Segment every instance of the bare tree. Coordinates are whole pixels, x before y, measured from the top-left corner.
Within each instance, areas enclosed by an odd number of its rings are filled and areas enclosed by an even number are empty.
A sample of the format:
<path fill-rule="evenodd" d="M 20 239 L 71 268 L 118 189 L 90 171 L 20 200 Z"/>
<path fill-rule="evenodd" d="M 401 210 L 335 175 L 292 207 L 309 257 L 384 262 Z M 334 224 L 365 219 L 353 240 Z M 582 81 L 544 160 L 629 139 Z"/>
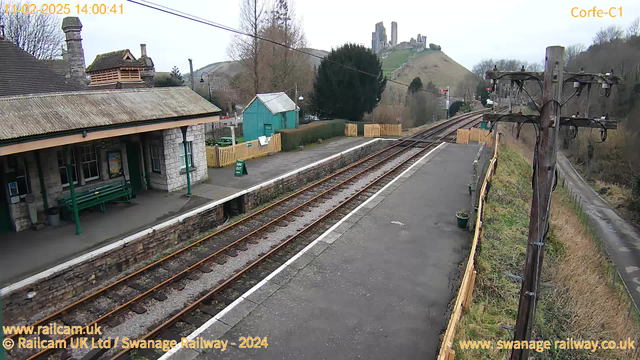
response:
<path fill-rule="evenodd" d="M 606 28 L 603 28 L 598 31 L 593 39 L 594 44 L 601 44 L 609 42 L 610 43 L 624 38 L 624 33 L 622 29 L 618 26 L 613 25 Z"/>
<path fill-rule="evenodd" d="M 5 25 L 5 34 L 8 39 L 20 48 L 29 53 L 38 59 L 51 59 L 61 55 L 62 46 L 64 42 L 64 35 L 61 29 L 61 21 L 57 16 L 49 14 L 26 14 L 17 11 L 14 13 L 11 9 L 13 5 L 17 8 L 29 7 L 30 3 L 21 1 L 16 3 L 9 4 L 9 12 L 4 7 L 8 4 L 2 0 L 0 0 L 0 24 Z"/>
<path fill-rule="evenodd" d="M 472 73 L 468 73 L 458 84 L 456 90 L 456 96 L 462 97 L 466 101 L 470 101 L 474 99 L 474 95 L 476 91 L 478 83 L 482 80 L 478 76 Z"/>
<path fill-rule="evenodd" d="M 630 25 L 627 29 L 627 37 L 638 36 L 640 36 L 640 17 L 639 17 L 632 21 Z"/>
<path fill-rule="evenodd" d="M 260 78 L 259 74 L 260 70 L 260 65 L 259 55 L 262 44 L 257 37 L 260 36 L 261 32 L 266 16 L 265 7 L 261 0 L 242 0 L 240 12 L 240 30 L 252 36 L 240 35 L 236 35 L 233 39 L 228 49 L 228 54 L 233 60 L 241 62 L 246 69 L 249 70 L 249 77 L 251 81 L 251 91 L 255 94 L 259 93 L 261 89 Z"/>
<path fill-rule="evenodd" d="M 284 47 L 268 42 L 264 42 L 260 57 L 267 65 L 263 78 L 269 80 L 269 91 L 286 91 L 292 89 L 297 85 L 304 90 L 310 90 L 313 77 L 313 69 L 307 55 L 290 49 L 301 49 L 306 47 L 306 39 L 301 22 L 296 17 L 293 2 L 285 0 L 277 0 L 270 12 L 271 16 L 269 24 L 263 31 L 263 37 L 284 45 Z"/>
<path fill-rule="evenodd" d="M 580 43 L 576 43 L 568 46 L 565 49 L 565 66 L 570 66 L 571 62 L 575 60 L 579 54 L 585 51 L 587 49 L 584 45 Z"/>

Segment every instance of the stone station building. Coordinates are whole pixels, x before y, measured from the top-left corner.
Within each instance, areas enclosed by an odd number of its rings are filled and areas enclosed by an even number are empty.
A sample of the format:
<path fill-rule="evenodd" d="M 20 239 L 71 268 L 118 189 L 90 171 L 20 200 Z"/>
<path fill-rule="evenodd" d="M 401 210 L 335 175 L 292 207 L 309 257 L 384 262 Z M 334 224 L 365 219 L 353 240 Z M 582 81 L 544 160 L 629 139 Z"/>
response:
<path fill-rule="evenodd" d="M 103 185 L 124 181 L 133 194 L 144 189 L 174 191 L 206 180 L 208 175 L 206 158 L 204 124 L 219 121 L 220 110 L 187 87 L 81 91 L 0 97 L 0 118 L 3 122 L 0 132 L 0 232 L 19 231 L 47 222 L 46 209 L 57 206 L 59 197 L 90 190 Z M 30 217 L 29 202 L 37 208 L 37 220 Z"/>

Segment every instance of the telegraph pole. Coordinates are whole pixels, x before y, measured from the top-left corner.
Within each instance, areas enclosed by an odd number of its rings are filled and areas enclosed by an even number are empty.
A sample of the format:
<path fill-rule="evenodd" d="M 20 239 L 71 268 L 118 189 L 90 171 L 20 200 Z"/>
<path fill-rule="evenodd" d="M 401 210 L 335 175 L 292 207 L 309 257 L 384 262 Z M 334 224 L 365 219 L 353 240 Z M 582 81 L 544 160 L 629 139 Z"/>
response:
<path fill-rule="evenodd" d="M 617 121 L 607 119 L 603 121 L 586 117 L 561 117 L 561 109 L 564 104 L 562 97 L 562 92 L 564 81 L 573 83 L 575 91 L 567 100 L 580 95 L 585 87 L 589 96 L 591 84 L 601 84 L 604 91 L 604 96 L 610 96 L 610 86 L 619 83 L 620 78 L 610 73 L 605 74 L 573 73 L 564 73 L 564 47 L 552 46 L 546 49 L 545 66 L 544 73 L 528 73 L 524 68 L 519 72 L 501 72 L 496 69 L 487 72 L 487 79 L 491 79 L 496 87 L 500 103 L 505 89 L 500 90 L 500 80 L 510 81 L 508 93 L 510 97 L 514 84 L 523 92 L 525 82 L 532 79 L 542 83 L 542 103 L 536 106 L 539 111 L 539 116 L 525 116 L 511 112 L 511 101 L 509 101 L 509 112 L 505 114 L 483 114 L 484 121 L 499 122 L 510 122 L 522 124 L 532 121 L 537 128 L 537 139 L 534 153 L 533 194 L 531 204 L 529 229 L 521 291 L 519 297 L 518 311 L 515 328 L 514 341 L 521 343 L 530 340 L 535 322 L 536 305 L 539 298 L 539 287 L 545 248 L 545 240 L 549 227 L 551 200 L 557 179 L 556 174 L 556 164 L 560 126 L 566 126 L 594 128 L 600 129 L 604 141 L 607 129 L 617 129 Z M 529 349 L 513 349 L 509 360 L 527 360 L 529 355 Z"/>
<path fill-rule="evenodd" d="M 539 292 L 538 291 L 545 247 L 545 239 L 549 226 L 551 199 L 554 186 L 557 152 L 561 110 L 564 60 L 564 48 L 559 46 L 553 46 L 546 49 L 545 65 L 539 127 L 540 137 L 534 162 L 533 194 L 531 203 L 530 222 L 522 288 L 520 293 L 514 340 L 522 341 L 531 339 L 531 334 L 535 321 L 535 314 Z M 528 358 L 529 349 L 514 349 L 511 355 L 511 360 L 522 360 Z"/>

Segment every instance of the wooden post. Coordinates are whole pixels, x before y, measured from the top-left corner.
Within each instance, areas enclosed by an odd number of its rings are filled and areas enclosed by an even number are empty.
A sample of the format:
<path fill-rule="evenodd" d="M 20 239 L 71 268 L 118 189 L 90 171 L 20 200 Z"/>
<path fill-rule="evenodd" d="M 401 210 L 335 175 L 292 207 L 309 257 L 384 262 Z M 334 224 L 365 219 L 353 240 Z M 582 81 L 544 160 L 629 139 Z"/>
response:
<path fill-rule="evenodd" d="M 545 237 L 548 230 L 549 222 L 551 199 L 556 167 L 556 158 L 560 120 L 560 112 L 562 100 L 563 70 L 564 64 L 564 48 L 559 46 L 554 46 L 546 48 L 545 68 L 544 75 L 542 101 L 540 112 L 540 138 L 536 148 L 538 157 L 534 156 L 534 186 L 531 206 L 528 242 L 526 253 L 523 282 L 520 294 L 514 341 L 530 341 L 533 326 L 535 322 L 535 312 L 539 293 L 538 289 L 542 267 Z M 511 360 L 519 360 L 528 359 L 529 349 L 514 349 L 511 354 Z"/>
<path fill-rule="evenodd" d="M 476 270 L 473 270 L 473 272 L 471 275 L 470 280 L 468 284 L 468 287 L 465 299 L 463 303 L 463 307 L 465 311 L 469 310 L 472 298 L 473 290 L 474 289 L 477 272 Z"/>

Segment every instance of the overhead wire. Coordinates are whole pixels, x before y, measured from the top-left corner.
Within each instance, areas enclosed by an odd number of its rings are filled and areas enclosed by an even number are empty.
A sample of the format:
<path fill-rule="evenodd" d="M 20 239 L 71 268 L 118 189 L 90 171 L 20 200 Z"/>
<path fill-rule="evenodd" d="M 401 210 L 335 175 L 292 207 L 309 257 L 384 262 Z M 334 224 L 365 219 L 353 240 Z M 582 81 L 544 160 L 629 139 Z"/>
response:
<path fill-rule="evenodd" d="M 127 0 L 128 2 L 149 8 L 155 10 L 192 21 L 196 22 L 240 35 L 247 36 L 276 45 L 312 57 L 320 59 L 345 68 L 372 77 L 378 78 L 380 76 L 346 64 L 341 63 L 313 53 L 281 43 L 277 41 L 257 35 L 249 33 L 209 20 L 152 2 L 145 0 Z M 411 86 L 405 83 L 387 78 L 385 78 L 387 82 L 397 84 L 408 88 Z M 434 93 L 432 90 L 422 88 L 419 90 L 427 92 Z"/>

